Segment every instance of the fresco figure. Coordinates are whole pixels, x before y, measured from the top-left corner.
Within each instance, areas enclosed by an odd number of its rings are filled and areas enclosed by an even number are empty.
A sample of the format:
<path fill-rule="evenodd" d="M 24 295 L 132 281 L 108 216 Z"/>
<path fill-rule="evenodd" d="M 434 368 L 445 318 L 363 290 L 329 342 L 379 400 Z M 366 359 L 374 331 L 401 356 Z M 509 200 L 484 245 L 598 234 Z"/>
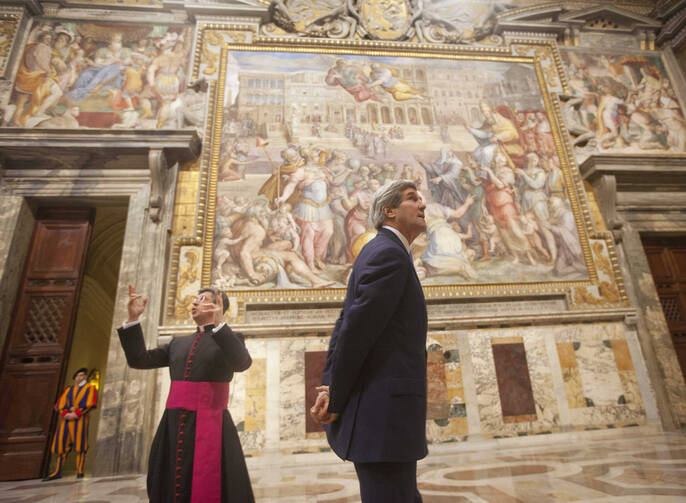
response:
<path fill-rule="evenodd" d="M 94 66 L 89 67 L 80 74 L 68 96 L 71 101 L 77 103 L 85 99 L 90 93 L 97 93 L 103 89 L 111 92 L 113 101 L 120 97 L 122 82 L 122 72 L 124 68 L 132 63 L 129 49 L 123 47 L 121 33 L 113 33 L 110 43 L 107 47 L 99 48 L 95 54 Z"/>
<path fill-rule="evenodd" d="M 36 116 L 43 116 L 49 108 L 55 104 L 63 94 L 57 80 L 57 69 L 54 64 L 60 59 L 54 58 L 51 45 L 53 35 L 49 32 L 40 32 L 36 38 L 36 42 L 27 46 L 20 64 L 15 81 L 16 101 L 16 107 L 13 119 L 13 123 L 17 126 L 25 127 L 27 119 Z M 28 102 L 29 108 L 25 110 Z"/>
<path fill-rule="evenodd" d="M 549 216 L 547 204 L 547 197 L 545 193 L 545 187 L 547 179 L 546 173 L 540 164 L 540 157 L 535 153 L 531 152 L 526 155 L 526 168 L 523 170 L 519 168 L 514 169 L 520 183 L 521 199 L 521 210 L 525 215 L 530 214 L 537 224 L 540 231 L 544 236 L 548 251 L 544 253 L 548 259 L 554 262 L 557 252 L 554 238 L 552 234 L 548 229 L 548 224 Z"/>
<path fill-rule="evenodd" d="M 455 208 L 464 202 L 464 195 L 458 180 L 463 167 L 463 163 L 449 147 L 442 147 L 440 151 L 440 156 L 436 161 L 430 164 L 424 164 L 418 156 L 414 156 L 426 172 L 429 187 L 433 201 L 442 204 L 446 206 Z"/>
<path fill-rule="evenodd" d="M 483 101 L 478 105 L 485 119 L 483 125 L 479 128 L 467 127 L 468 131 L 472 134 L 479 145 L 472 153 L 472 154 L 482 167 L 492 166 L 495 155 L 499 151 L 511 158 L 520 158 L 524 153 L 520 140 L 520 133 L 512 119 L 507 117 L 501 112 L 493 111 L 492 106 Z"/>
<path fill-rule="evenodd" d="M 301 229 L 301 247 L 305 261 L 310 268 L 323 270 L 329 242 L 334 232 L 333 223 L 333 214 L 329 205 L 328 186 L 324 171 L 318 163 L 318 153 L 312 148 L 302 150 L 305 163 L 302 167 L 297 168 L 289 178 L 282 195 L 276 200 L 277 205 L 287 201 L 298 186 L 301 191 L 294 208 L 293 213 L 297 223 Z"/>
<path fill-rule="evenodd" d="M 261 258 L 274 258 L 286 275 L 290 271 L 309 283 L 313 288 L 329 286 L 334 282 L 324 280 L 316 275 L 312 269 L 301 259 L 299 255 L 279 241 L 269 243 L 264 245 L 267 235 L 270 219 L 268 208 L 263 204 L 255 204 L 247 209 L 242 217 L 238 218 L 231 226 L 233 238 L 238 241 L 234 244 L 229 246 L 232 258 L 241 265 L 253 285 L 258 285 L 263 283 L 268 279 L 266 270 L 256 270 L 255 263 L 259 264 Z M 290 280 L 295 282 L 297 278 L 293 276 Z M 282 287 L 286 285 L 276 285 Z"/>
<path fill-rule="evenodd" d="M 562 276 L 578 271 L 585 270 L 585 264 L 582 250 L 576 235 L 576 225 L 572 211 L 568 207 L 566 202 L 556 197 L 549 200 L 550 222 L 549 229 L 555 238 L 558 251 L 553 270 L 559 275 Z"/>
<path fill-rule="evenodd" d="M 367 87 L 372 88 L 379 85 L 397 101 L 403 101 L 413 99 L 422 100 L 425 98 L 421 95 L 421 91 L 413 87 L 399 77 L 396 70 L 384 67 L 377 63 L 372 63 L 370 67 L 371 71 L 370 75 L 373 81 Z"/>
<path fill-rule="evenodd" d="M 474 254 L 473 250 L 468 250 L 464 244 L 463 240 L 471 237 L 471 225 L 466 233 L 458 233 L 447 219 L 459 219 L 474 202 L 474 198 L 468 195 L 464 203 L 457 210 L 434 202 L 427 205 L 424 213 L 427 224 L 427 235 L 429 244 L 422 256 L 423 263 L 429 274 L 458 274 L 469 280 L 474 278 L 477 274 L 470 262 Z"/>
<path fill-rule="evenodd" d="M 266 197 L 269 201 L 274 202 L 283 193 L 288 177 L 300 167 L 304 165 L 304 161 L 295 148 L 289 147 L 281 151 L 281 155 L 283 162 L 269 177 L 259 189 L 258 194 Z M 293 202 L 290 198 L 288 202 Z"/>
<path fill-rule="evenodd" d="M 673 87 L 659 59 L 649 56 L 628 54 L 620 56 L 587 54 L 569 51 L 562 54 L 568 65 L 569 83 L 576 97 L 571 105 L 575 110 L 571 115 L 580 122 L 569 129 L 574 138 L 573 144 L 583 147 L 587 144 L 602 151 L 684 151 L 686 147 L 686 131 L 684 114 L 676 100 L 671 101 L 669 97 L 675 95 Z M 587 142 L 589 135 L 595 138 L 594 142 Z"/>
<path fill-rule="evenodd" d="M 382 101 L 380 97 L 370 89 L 370 80 L 360 66 L 351 63 L 347 63 L 344 59 L 337 59 L 334 65 L 329 70 L 325 78 L 326 84 L 330 86 L 340 86 L 353 96 L 356 102 L 362 102 L 367 100 Z"/>
<path fill-rule="evenodd" d="M 172 113 L 172 105 L 179 97 L 183 89 L 183 65 L 190 50 L 190 36 L 187 40 L 177 40 L 172 49 L 168 49 L 153 60 L 147 71 L 147 78 L 149 83 L 151 83 L 152 89 L 159 101 L 156 121 L 157 123 L 157 128 L 162 128 Z"/>
<path fill-rule="evenodd" d="M 531 252 L 531 246 L 521 228 L 520 219 L 520 214 L 515 197 L 514 187 L 515 183 L 515 176 L 508 164 L 507 158 L 502 154 L 498 154 L 495 159 L 495 168 L 486 167 L 482 168 L 488 173 L 489 181 L 485 188 L 486 192 L 486 205 L 489 212 L 494 218 L 500 229 L 503 240 L 512 256 L 514 264 L 520 263 L 520 255 L 525 255 L 531 264 L 537 264 Z"/>

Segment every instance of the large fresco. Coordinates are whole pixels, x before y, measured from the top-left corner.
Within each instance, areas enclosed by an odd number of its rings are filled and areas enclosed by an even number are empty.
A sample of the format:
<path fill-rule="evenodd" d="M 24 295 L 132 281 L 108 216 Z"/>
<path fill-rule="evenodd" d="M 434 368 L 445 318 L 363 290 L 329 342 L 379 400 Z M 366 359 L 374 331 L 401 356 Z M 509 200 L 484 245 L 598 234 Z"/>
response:
<path fill-rule="evenodd" d="M 376 231 L 366 224 L 372 193 L 387 181 L 401 178 L 415 180 L 426 202 L 427 231 L 414 242 L 413 253 L 416 269 L 424 285 L 554 282 L 589 279 L 585 259 L 567 185 L 568 169 L 556 148 L 554 120 L 546 109 L 535 69 L 530 60 L 490 61 L 230 50 L 225 62 L 224 95 L 218 162 L 216 211 L 211 282 L 227 289 L 265 289 L 343 288 L 355 257 Z"/>
<path fill-rule="evenodd" d="M 146 128 L 153 129 L 182 127 L 187 98 L 185 86 L 192 36 L 192 28 L 180 26 L 126 25 L 84 23 L 65 23 L 43 22 L 32 29 L 19 66 L 10 103 L 4 114 L 4 126 L 48 128 Z"/>
<path fill-rule="evenodd" d="M 568 50 L 561 53 L 567 68 L 570 88 L 574 97 L 567 101 L 568 117 L 571 131 L 576 135 L 575 144 L 592 151 L 634 153 L 680 153 L 686 151 L 686 121 L 674 88 L 659 57 L 639 54 L 611 55 Z"/>

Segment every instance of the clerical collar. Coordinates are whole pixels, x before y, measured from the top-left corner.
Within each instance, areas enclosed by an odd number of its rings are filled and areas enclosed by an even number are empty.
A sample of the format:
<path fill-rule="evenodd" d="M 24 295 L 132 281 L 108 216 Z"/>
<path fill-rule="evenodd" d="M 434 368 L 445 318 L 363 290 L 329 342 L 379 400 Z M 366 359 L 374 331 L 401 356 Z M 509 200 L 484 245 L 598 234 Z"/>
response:
<path fill-rule="evenodd" d="M 386 229 L 394 233 L 401 241 L 401 242 L 407 251 L 409 255 L 410 252 L 411 253 L 410 249 L 410 245 L 408 241 L 404 235 L 399 231 L 395 228 L 390 226 L 384 225 L 382 228 Z"/>
<path fill-rule="evenodd" d="M 197 326 L 197 332 L 201 334 L 205 333 L 206 332 L 210 332 L 214 327 L 214 325 L 212 324 L 206 324 L 208 325 L 201 326 Z"/>

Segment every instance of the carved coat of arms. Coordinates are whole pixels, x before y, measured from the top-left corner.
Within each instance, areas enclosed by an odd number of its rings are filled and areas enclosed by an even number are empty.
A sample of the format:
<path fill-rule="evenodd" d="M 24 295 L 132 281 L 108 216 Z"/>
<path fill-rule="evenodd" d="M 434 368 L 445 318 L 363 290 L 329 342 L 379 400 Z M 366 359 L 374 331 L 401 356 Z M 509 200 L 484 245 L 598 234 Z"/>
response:
<path fill-rule="evenodd" d="M 411 27 L 412 23 L 412 8 L 407 0 L 360 0 L 358 7 L 359 11 L 361 25 L 373 39 L 390 40 L 398 40 L 406 37 L 408 31 Z"/>

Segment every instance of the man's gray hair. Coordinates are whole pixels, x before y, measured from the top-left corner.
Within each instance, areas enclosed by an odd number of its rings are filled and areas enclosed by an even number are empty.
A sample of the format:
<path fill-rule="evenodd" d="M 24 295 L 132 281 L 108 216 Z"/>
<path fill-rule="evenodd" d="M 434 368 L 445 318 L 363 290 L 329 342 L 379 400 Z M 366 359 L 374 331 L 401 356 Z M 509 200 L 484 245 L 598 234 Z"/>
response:
<path fill-rule="evenodd" d="M 369 214 L 368 221 L 369 225 L 378 229 L 382 227 L 386 219 L 386 215 L 383 211 L 383 207 L 393 208 L 397 208 L 401 201 L 403 192 L 409 188 L 417 190 L 417 186 L 413 181 L 404 179 L 388 182 L 381 187 L 374 193 Z"/>

